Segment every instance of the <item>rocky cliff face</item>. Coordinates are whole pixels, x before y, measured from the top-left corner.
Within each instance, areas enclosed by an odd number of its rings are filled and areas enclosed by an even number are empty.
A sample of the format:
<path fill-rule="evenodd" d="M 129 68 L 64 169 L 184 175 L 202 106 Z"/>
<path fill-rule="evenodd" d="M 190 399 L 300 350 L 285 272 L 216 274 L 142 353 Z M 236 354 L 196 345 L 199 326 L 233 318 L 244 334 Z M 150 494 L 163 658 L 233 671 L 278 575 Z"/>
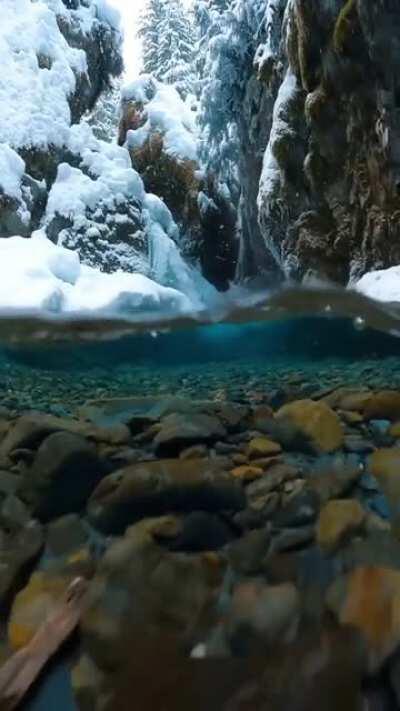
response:
<path fill-rule="evenodd" d="M 387 267 L 400 262 L 400 6 L 390 0 L 377 0 L 372 3 L 361 0 L 291 0 L 281 3 L 272 0 L 268 4 L 280 28 L 275 26 L 275 37 L 280 36 L 279 49 L 275 52 L 261 50 L 258 59 L 259 80 L 266 86 L 265 91 L 274 90 L 277 75 L 281 81 L 274 109 L 269 141 L 265 155 L 258 200 L 259 222 L 265 244 L 287 276 L 300 280 L 311 274 L 344 284 L 371 269 Z M 261 97 L 256 118 L 265 117 L 265 125 L 270 125 L 269 106 L 265 107 Z M 256 246 L 249 241 L 246 246 L 252 255 L 256 253 Z"/>
<path fill-rule="evenodd" d="M 45 212 L 48 193 L 55 180 L 60 163 L 67 162 L 78 167 L 82 156 L 74 150 L 69 141 L 69 126 L 79 122 L 84 113 L 92 108 L 111 76 L 117 75 L 122 71 L 121 36 L 115 23 L 115 16 L 94 2 L 75 0 L 32 3 L 28 0 L 19 0 L 15 3 L 7 1 L 3 9 L 4 19 L 2 30 L 1 60 L 8 80 L 0 83 L 0 236 L 5 237 L 15 234 L 29 236 L 39 225 Z"/>

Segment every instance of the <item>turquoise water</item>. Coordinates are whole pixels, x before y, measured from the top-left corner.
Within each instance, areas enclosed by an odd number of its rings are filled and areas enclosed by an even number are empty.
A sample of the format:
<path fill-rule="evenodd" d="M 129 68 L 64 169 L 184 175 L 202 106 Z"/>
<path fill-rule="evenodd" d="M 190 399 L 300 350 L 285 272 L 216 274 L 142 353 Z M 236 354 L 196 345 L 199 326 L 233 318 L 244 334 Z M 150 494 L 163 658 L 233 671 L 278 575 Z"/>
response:
<path fill-rule="evenodd" d="M 172 394 L 192 399 L 261 404 L 268 401 L 275 409 L 288 399 L 311 397 L 342 386 L 385 388 L 400 388 L 400 340 L 397 336 L 398 319 L 396 314 L 373 304 L 354 305 L 350 297 L 337 316 L 321 307 L 320 299 L 316 299 L 315 310 L 305 305 L 298 315 L 296 307 L 285 307 L 284 311 L 275 305 L 267 320 L 260 311 L 251 312 L 252 321 L 246 321 L 246 312 L 225 323 L 159 325 L 150 324 L 133 332 L 130 324 L 102 324 L 85 324 L 84 333 L 74 325 L 36 324 L 19 322 L 14 331 L 5 322 L 0 329 L 0 406 L 17 415 L 27 410 L 39 410 L 61 416 L 74 415 L 80 406 L 90 399 L 152 395 L 162 399 Z M 76 711 L 71 689 L 67 658 L 56 663 L 40 679 L 31 698 L 24 708 L 30 711 Z"/>

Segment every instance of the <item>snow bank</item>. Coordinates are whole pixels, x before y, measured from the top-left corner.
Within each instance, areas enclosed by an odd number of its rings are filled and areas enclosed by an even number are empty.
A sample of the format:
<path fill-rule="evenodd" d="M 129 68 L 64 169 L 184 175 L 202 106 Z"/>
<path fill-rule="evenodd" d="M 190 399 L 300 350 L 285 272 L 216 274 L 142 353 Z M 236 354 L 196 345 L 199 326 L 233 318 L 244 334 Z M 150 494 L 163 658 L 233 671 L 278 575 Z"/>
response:
<path fill-rule="evenodd" d="M 130 157 L 127 150 L 114 144 L 110 144 L 96 139 L 90 127 L 86 123 L 71 126 L 68 146 L 73 153 L 82 156 L 82 167 L 86 168 L 89 174 L 83 173 L 81 169 L 74 168 L 64 162 L 58 168 L 57 178 L 50 191 L 46 214 L 47 223 L 56 213 L 70 219 L 85 219 L 86 209 L 95 210 L 100 202 L 108 209 L 113 209 L 117 203 L 127 198 L 143 202 L 145 194 L 143 183 L 139 175 L 132 167 Z"/>
<path fill-rule="evenodd" d="M 25 169 L 25 163 L 15 151 L 6 144 L 0 144 L 0 191 L 2 191 L 9 196 L 18 200 L 22 200 L 21 186 L 21 182 Z"/>
<path fill-rule="evenodd" d="M 188 298 L 175 289 L 163 287 L 141 274 L 128 274 L 120 271 L 112 274 L 106 274 L 90 267 L 81 265 L 77 253 L 51 243 L 41 232 L 36 232 L 29 240 L 17 236 L 6 239 L 0 239 L 0 309 L 38 310 L 54 314 L 81 312 L 97 315 L 118 316 L 131 316 L 139 312 L 176 313 L 187 313 L 193 308 Z"/>
<path fill-rule="evenodd" d="M 147 119 L 145 124 L 140 128 L 128 131 L 127 144 L 128 148 L 135 149 L 140 148 L 151 134 L 158 132 L 163 135 L 165 153 L 179 159 L 197 161 L 197 138 L 195 118 L 194 112 L 190 110 L 189 105 L 182 100 L 178 92 L 173 86 L 161 84 L 148 75 L 144 75 L 122 89 L 122 102 L 140 102 L 144 104 L 144 108 Z"/>
<path fill-rule="evenodd" d="M 1 0 L 0 47 L 0 143 L 4 142 L 16 149 L 23 147 L 33 147 L 46 149 L 49 145 L 60 146 L 67 142 L 71 116 L 68 99 L 76 90 L 76 77 L 87 73 L 87 60 L 85 51 L 70 46 L 60 30 L 57 18 L 74 23 L 74 28 L 86 33 L 92 32 L 93 24 L 101 19 L 114 28 L 119 24 L 118 13 L 108 6 L 106 0 L 97 0 L 87 5 L 82 5 L 76 10 L 68 10 L 61 0 Z"/>
<path fill-rule="evenodd" d="M 384 302 L 400 302 L 400 265 L 398 265 L 387 269 L 374 271 L 365 274 L 356 284 L 352 285 L 356 290 L 373 299 Z"/>

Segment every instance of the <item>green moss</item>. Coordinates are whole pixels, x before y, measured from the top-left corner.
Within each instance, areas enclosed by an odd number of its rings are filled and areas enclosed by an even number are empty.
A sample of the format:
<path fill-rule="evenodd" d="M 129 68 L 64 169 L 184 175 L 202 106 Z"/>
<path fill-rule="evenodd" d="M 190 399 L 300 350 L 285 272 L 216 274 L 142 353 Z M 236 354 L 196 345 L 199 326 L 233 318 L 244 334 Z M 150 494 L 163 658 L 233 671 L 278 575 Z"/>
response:
<path fill-rule="evenodd" d="M 339 54 L 343 53 L 346 42 L 354 24 L 354 22 L 356 11 L 356 0 L 346 0 L 344 5 L 339 14 L 334 28 L 333 41 L 335 51 Z"/>

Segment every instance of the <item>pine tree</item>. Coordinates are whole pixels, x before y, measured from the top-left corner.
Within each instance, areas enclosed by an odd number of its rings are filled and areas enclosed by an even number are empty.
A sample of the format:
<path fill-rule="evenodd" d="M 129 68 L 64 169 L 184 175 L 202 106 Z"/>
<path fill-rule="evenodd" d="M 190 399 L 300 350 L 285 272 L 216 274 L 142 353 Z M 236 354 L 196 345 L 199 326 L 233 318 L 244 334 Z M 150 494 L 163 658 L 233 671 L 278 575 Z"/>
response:
<path fill-rule="evenodd" d="M 157 77 L 159 69 L 159 53 L 160 31 L 165 18 L 165 0 L 147 0 L 146 8 L 141 15 L 138 34 L 142 41 L 143 69 L 145 73 L 150 73 Z"/>
<path fill-rule="evenodd" d="M 108 142 L 114 142 L 117 137 L 120 114 L 120 97 L 122 80 L 119 78 L 113 80 L 109 87 L 100 97 L 91 113 L 85 119 L 92 128 L 95 136 L 99 139 Z"/>
<path fill-rule="evenodd" d="M 146 73 L 151 73 L 161 82 L 174 85 L 183 98 L 194 92 L 196 79 L 194 64 L 195 32 L 191 14 L 184 7 L 181 0 L 149 0 L 146 9 L 142 16 L 139 33 L 143 43 L 143 68 Z"/>

